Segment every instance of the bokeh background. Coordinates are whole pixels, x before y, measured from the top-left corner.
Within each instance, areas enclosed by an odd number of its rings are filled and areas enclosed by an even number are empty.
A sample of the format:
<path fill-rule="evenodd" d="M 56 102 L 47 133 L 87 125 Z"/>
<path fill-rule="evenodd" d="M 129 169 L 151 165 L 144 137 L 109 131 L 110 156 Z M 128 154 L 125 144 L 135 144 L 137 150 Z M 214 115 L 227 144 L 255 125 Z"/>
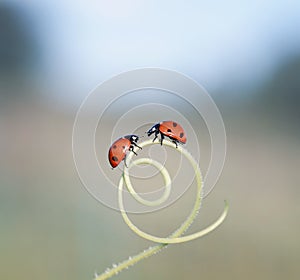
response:
<path fill-rule="evenodd" d="M 248 1 L 202 2 L 113 0 L 109 1 L 69 1 L 5 0 L 0 2 L 0 166 L 0 279 L 92 279 L 94 271 L 102 272 L 113 263 L 121 261 L 152 244 L 134 235 L 125 225 L 119 213 L 100 204 L 86 192 L 79 179 L 73 162 L 71 145 L 72 127 L 77 110 L 84 98 L 96 85 L 118 73 L 136 68 L 153 66 L 173 69 L 188 75 L 204 86 L 213 97 L 223 116 L 228 138 L 227 160 L 217 187 L 205 200 L 202 210 L 191 232 L 198 230 L 216 219 L 222 210 L 224 198 L 230 202 L 230 211 L 227 221 L 208 237 L 185 244 L 170 246 L 161 253 L 142 262 L 115 278 L 124 279 L 300 279 L 300 200 L 299 181 L 300 159 L 300 1 Z M 189 208 L 188 203 L 192 196 L 188 193 L 183 201 L 160 214 L 133 217 L 141 226 L 158 235 L 166 234 L 180 224 Z"/>

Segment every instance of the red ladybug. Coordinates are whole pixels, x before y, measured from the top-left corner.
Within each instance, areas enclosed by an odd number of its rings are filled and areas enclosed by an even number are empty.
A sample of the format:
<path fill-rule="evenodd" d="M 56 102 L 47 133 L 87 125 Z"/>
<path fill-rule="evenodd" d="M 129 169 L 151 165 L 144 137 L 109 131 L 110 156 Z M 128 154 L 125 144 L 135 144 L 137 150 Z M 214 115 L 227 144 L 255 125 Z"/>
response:
<path fill-rule="evenodd" d="M 161 138 L 160 142 L 161 146 L 165 136 L 169 137 L 176 146 L 177 149 L 179 142 L 185 144 L 187 139 L 184 131 L 182 127 L 177 123 L 173 121 L 163 121 L 161 122 L 156 124 L 151 128 L 147 131 L 148 136 L 149 136 L 154 133 L 155 133 L 155 138 L 154 136 L 153 142 L 155 141 L 158 136 L 159 133 L 161 137 Z"/>
<path fill-rule="evenodd" d="M 127 135 L 115 141 L 111 146 L 108 153 L 108 158 L 112 168 L 114 168 L 118 166 L 122 160 L 124 160 L 128 152 L 131 151 L 136 155 L 137 155 L 135 151 L 134 150 L 134 146 L 139 147 L 137 148 L 143 149 L 137 145 L 137 140 L 138 142 L 139 138 L 137 135 Z M 126 161 L 125 164 L 126 166 Z"/>

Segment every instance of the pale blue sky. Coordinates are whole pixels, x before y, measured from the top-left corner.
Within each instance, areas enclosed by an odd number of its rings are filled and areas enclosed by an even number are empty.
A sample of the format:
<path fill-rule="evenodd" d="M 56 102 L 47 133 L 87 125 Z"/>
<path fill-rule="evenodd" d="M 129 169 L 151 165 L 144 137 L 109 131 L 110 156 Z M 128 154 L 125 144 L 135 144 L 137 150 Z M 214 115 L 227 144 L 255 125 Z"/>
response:
<path fill-rule="evenodd" d="M 298 52 L 300 48 L 300 1 L 191 1 L 175 1 L 99 0 L 83 1 L 85 0 L 69 1 L 48 0 L 44 1 L 29 0 L 27 5 L 15 0 L 31 19 L 32 27 L 36 33 L 42 50 L 42 70 L 39 75 L 43 85 L 52 89 L 67 102 L 80 102 L 89 91 L 100 82 L 118 73 L 135 68 L 152 66 L 173 69 L 187 74 L 212 91 L 219 90 L 223 87 L 241 87 L 256 84 L 270 76 L 284 57 Z"/>

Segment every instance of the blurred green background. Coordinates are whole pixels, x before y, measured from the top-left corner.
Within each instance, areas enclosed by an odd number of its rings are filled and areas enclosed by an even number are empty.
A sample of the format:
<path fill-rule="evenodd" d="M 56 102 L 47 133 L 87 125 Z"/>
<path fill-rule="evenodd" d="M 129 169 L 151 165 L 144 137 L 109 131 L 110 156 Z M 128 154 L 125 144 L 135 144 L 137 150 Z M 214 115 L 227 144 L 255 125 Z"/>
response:
<path fill-rule="evenodd" d="M 300 159 L 300 5 L 295 1 L 266 1 L 211 3 L 191 2 L 184 4 L 179 2 L 137 1 L 39 1 L 31 0 L 26 4 L 21 1 L 0 1 L 0 156 L 0 279 L 92 279 L 94 271 L 98 272 L 144 249 L 151 244 L 134 235 L 125 225 L 119 213 L 104 206 L 92 198 L 84 189 L 75 170 L 71 145 L 72 128 L 77 109 L 87 93 L 99 83 L 120 72 L 139 67 L 153 66 L 174 69 L 188 75 L 204 86 L 213 97 L 223 116 L 228 138 L 227 161 L 217 186 L 205 200 L 201 213 L 190 231 L 196 231 L 211 223 L 221 213 L 224 199 L 230 202 L 229 216 L 223 225 L 210 235 L 189 243 L 171 246 L 159 254 L 144 261 L 115 278 L 124 279 L 300 279 L 300 200 L 299 181 Z M 164 235 L 179 224 L 188 212 L 192 192 L 187 192 L 182 201 L 161 212 L 133 217 L 141 226 L 158 235 Z"/>

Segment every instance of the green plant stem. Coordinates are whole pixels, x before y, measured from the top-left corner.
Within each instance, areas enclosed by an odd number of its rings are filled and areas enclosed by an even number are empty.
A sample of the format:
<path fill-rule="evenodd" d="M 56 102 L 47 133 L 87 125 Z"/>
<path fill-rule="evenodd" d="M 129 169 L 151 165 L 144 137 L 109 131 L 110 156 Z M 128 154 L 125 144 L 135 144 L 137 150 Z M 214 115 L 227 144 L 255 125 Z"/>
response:
<path fill-rule="evenodd" d="M 174 148 L 188 159 L 192 166 L 195 172 L 197 187 L 197 191 L 196 198 L 193 209 L 187 218 L 179 228 L 172 234 L 166 238 L 157 237 L 149 234 L 142 231 L 133 224 L 129 218 L 124 208 L 122 195 L 124 180 L 130 193 L 135 192 L 130 181 L 128 172 L 132 166 L 140 164 L 149 164 L 154 166 L 160 170 L 164 178 L 166 186 L 171 183 L 168 180 L 168 174 L 164 167 L 158 165 L 156 161 L 146 158 L 136 160 L 130 163 L 128 170 L 124 168 L 123 176 L 120 178 L 118 194 L 119 200 L 119 205 L 123 219 L 132 231 L 133 231 L 138 235 L 146 239 L 159 243 L 159 244 L 149 248 L 138 254 L 114 266 L 95 278 L 97 280 L 101 280 L 108 279 L 125 269 L 148 257 L 153 255 L 169 244 L 185 242 L 201 237 L 211 232 L 219 226 L 224 220 L 228 212 L 228 205 L 225 200 L 225 207 L 221 215 L 213 224 L 202 230 L 196 233 L 182 237 L 181 235 L 190 227 L 197 215 L 201 206 L 203 187 L 203 182 L 200 169 L 197 163 L 191 155 L 186 150 L 181 147 L 175 148 L 173 143 L 164 140 L 164 145 Z M 149 140 L 140 144 L 141 147 L 159 143 Z M 139 197 L 137 195 L 133 195 L 135 199 L 141 202 Z M 128 158 L 129 162 L 132 157 L 131 153 Z"/>
<path fill-rule="evenodd" d="M 146 206 L 155 206 L 160 205 L 165 202 L 168 198 L 170 194 L 171 190 L 171 179 L 169 174 L 166 168 L 160 163 L 156 161 L 149 158 L 142 158 L 132 162 L 129 166 L 129 168 L 124 169 L 123 176 L 126 185 L 129 192 L 137 201 Z M 158 169 L 159 171 L 162 175 L 164 180 L 165 186 L 165 190 L 163 194 L 159 199 L 152 201 L 147 200 L 139 196 L 135 191 L 131 183 L 130 177 L 128 172 L 134 165 L 138 165 L 140 164 L 146 164 L 151 165 Z M 128 159 L 131 159 L 130 155 Z"/>

